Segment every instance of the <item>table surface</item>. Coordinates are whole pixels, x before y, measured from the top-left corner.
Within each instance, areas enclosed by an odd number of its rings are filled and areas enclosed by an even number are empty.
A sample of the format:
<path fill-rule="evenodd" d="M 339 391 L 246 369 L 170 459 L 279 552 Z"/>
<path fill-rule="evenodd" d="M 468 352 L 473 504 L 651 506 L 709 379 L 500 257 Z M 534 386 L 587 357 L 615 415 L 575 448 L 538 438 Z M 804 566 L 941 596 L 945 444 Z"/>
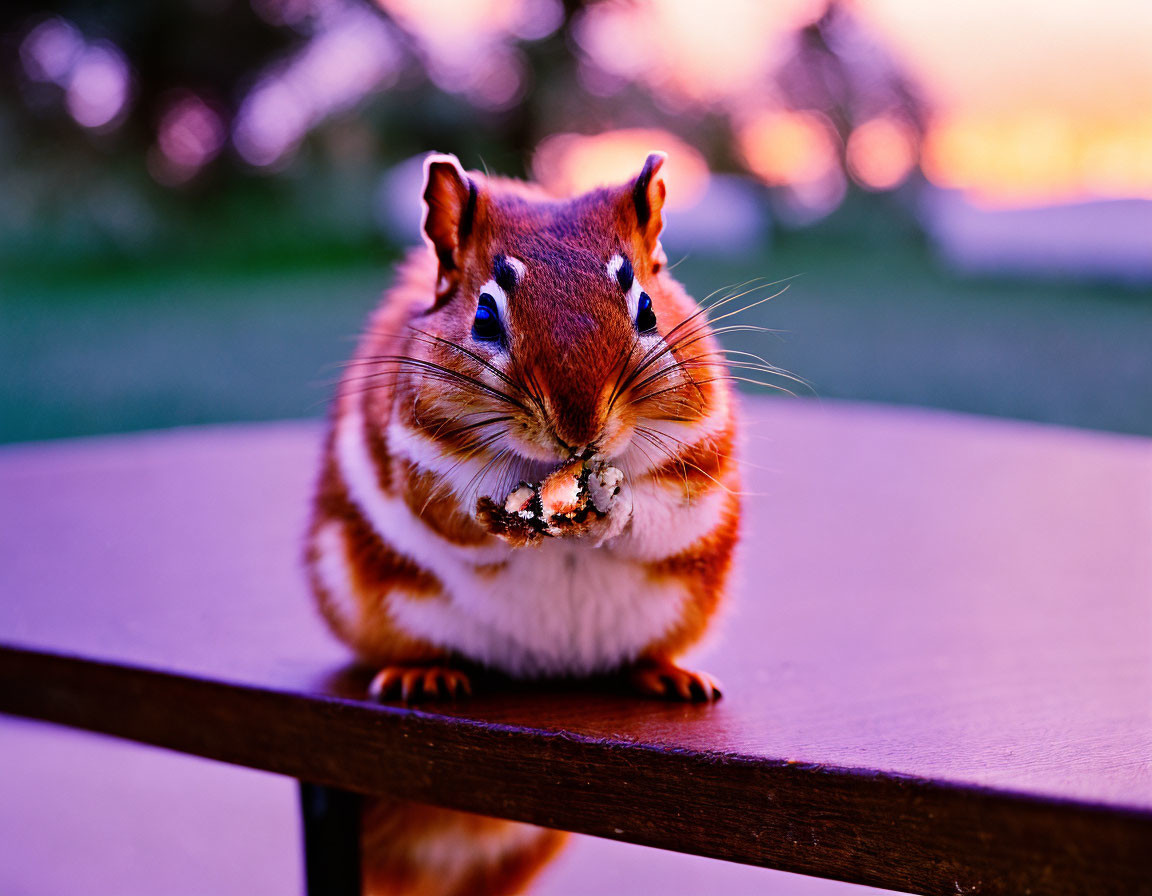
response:
<path fill-rule="evenodd" d="M 730 612 L 699 664 L 725 681 L 725 699 L 712 707 L 663 703 L 622 695 L 612 682 L 494 686 L 466 703 L 412 709 L 360 700 L 367 676 L 327 634 L 311 606 L 299 565 L 307 499 L 319 451 L 319 427 L 308 423 L 206 428 L 0 448 L 0 709 L 364 792 L 384 792 L 660 847 L 915 892 L 1152 892 L 1152 441 L 921 411 L 763 400 L 746 403 L 746 534 Z"/>

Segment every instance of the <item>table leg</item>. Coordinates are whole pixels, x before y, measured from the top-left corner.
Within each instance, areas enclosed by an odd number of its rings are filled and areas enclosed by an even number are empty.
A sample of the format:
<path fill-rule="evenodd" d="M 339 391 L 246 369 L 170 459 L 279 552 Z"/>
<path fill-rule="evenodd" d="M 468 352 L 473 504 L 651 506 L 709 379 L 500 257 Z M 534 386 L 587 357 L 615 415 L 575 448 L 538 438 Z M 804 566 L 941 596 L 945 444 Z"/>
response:
<path fill-rule="evenodd" d="M 300 800 L 304 839 L 306 890 L 308 896 L 361 896 L 360 843 L 360 821 L 361 797 L 354 793 L 300 781 Z"/>

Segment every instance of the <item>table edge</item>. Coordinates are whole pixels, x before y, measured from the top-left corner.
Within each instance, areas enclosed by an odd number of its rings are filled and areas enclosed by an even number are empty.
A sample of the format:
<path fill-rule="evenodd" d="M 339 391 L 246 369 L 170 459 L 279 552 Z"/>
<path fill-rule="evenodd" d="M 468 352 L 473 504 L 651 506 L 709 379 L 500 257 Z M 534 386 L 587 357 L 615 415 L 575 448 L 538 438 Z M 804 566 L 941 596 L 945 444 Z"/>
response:
<path fill-rule="evenodd" d="M 817 765 L 759 756 L 684 750 L 445 715 L 418 709 L 232 682 L 0 643 L 0 713 L 33 718 L 362 793 L 385 794 L 655 847 L 898 890 L 929 892 L 984 882 L 982 892 L 1114 892 L 1152 893 L 1152 811 L 924 778 L 878 770 Z M 1009 883 L 988 889 L 989 877 Z"/>

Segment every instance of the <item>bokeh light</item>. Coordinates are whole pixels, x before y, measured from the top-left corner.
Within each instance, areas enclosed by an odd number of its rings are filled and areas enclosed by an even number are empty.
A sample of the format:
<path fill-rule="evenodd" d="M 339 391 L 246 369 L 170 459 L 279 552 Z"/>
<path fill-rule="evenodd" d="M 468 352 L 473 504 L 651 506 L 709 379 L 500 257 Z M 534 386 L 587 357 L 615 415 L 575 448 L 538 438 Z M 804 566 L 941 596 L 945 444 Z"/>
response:
<path fill-rule="evenodd" d="M 718 102 L 736 97 L 761 94 L 768 81 L 775 54 L 775 45 L 787 31 L 811 19 L 822 7 L 820 0 L 783 0 L 767 4 L 758 0 L 726 0 L 707 4 L 706 9 L 693 0 L 630 3 L 610 2 L 593 5 L 582 14 L 575 32 L 580 46 L 590 62 L 619 81 L 640 81 L 655 89 L 658 99 L 699 103 Z"/>
<path fill-rule="evenodd" d="M 750 118 L 737 130 L 737 146 L 748 168 L 767 185 L 780 188 L 776 210 L 778 216 L 790 225 L 805 225 L 828 215 L 840 204 L 846 193 L 846 179 L 840 165 L 838 137 L 832 123 L 817 112 L 774 110 L 761 113 Z"/>
<path fill-rule="evenodd" d="M 743 157 L 750 169 L 768 185 L 778 186 L 820 182 L 837 163 L 836 133 L 826 119 L 814 112 L 792 112 L 783 110 L 766 112 L 750 119 L 738 132 L 738 145 Z"/>
<path fill-rule="evenodd" d="M 443 90 L 462 95 L 478 105 L 495 110 L 507 108 L 519 100 L 527 89 L 529 77 L 523 59 L 511 39 L 540 40 L 553 33 L 563 20 L 563 7 L 559 0 L 480 0 L 465 3 L 458 0 L 378 0 L 380 6 L 418 41 L 430 79 Z"/>
<path fill-rule="evenodd" d="M 23 71 L 32 80 L 52 83 L 63 89 L 65 107 L 76 123 L 87 129 L 97 131 L 110 130 L 118 124 L 127 108 L 131 92 L 131 69 L 123 53 L 108 40 L 87 41 L 77 27 L 63 18 L 53 17 L 34 27 L 19 45 Z"/>
<path fill-rule="evenodd" d="M 75 26 L 63 19 L 57 17 L 46 20 L 35 27 L 26 35 L 20 46 L 20 54 L 25 73 L 34 80 L 50 82 L 64 85 L 85 45 L 83 37 Z"/>
<path fill-rule="evenodd" d="M 189 91 L 173 96 L 166 108 L 159 123 L 156 146 L 149 156 L 149 170 L 160 183 L 178 185 L 189 180 L 218 155 L 224 145 L 227 133 L 225 125 L 219 113 L 201 98 Z"/>
<path fill-rule="evenodd" d="M 130 71 L 126 60 L 117 48 L 104 40 L 86 47 L 70 73 L 66 96 L 66 106 L 77 122 L 86 128 L 99 129 L 114 123 L 128 102 L 130 85 Z"/>
<path fill-rule="evenodd" d="M 669 153 L 661 174 L 673 188 L 668 191 L 667 206 L 671 209 L 692 207 L 708 188 L 709 172 L 707 162 L 699 152 L 684 141 L 669 132 L 656 129 L 625 129 L 592 135 L 565 133 L 550 136 L 540 143 L 533 158 L 532 168 L 534 177 L 552 193 L 559 196 L 570 196 L 604 185 L 624 182 L 638 174 L 649 152 L 659 150 Z"/>
<path fill-rule="evenodd" d="M 866 189 L 879 191 L 893 189 L 905 181 L 917 162 L 916 137 L 910 128 L 900 120 L 889 117 L 880 117 L 865 122 L 852 131 L 846 149 L 847 164 L 849 172 L 857 183 Z"/>
<path fill-rule="evenodd" d="M 242 102 L 233 126 L 232 139 L 240 156 L 256 167 L 273 167 L 291 155 L 312 127 L 332 115 L 350 108 L 374 91 L 384 88 L 395 78 L 402 54 L 390 26 L 372 11 L 352 3 L 336 3 L 326 6 L 316 25 L 316 31 L 298 53 L 264 73 Z"/>

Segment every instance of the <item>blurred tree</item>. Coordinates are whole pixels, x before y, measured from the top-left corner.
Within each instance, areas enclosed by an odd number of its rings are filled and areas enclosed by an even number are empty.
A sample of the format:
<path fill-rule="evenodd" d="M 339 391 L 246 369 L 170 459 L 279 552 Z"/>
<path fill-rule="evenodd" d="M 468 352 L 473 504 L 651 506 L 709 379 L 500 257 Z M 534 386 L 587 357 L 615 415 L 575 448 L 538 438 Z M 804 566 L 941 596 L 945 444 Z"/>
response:
<path fill-rule="evenodd" d="M 176 0 L 155 5 L 126 0 L 105 0 L 99 3 L 64 0 L 51 4 L 15 0 L 0 11 L 0 31 L 6 43 L 23 51 L 6 54 L 9 63 L 0 75 L 7 83 L 6 95 L 23 97 L 27 123 L 52 140 L 78 142 L 95 136 L 140 156 L 153 141 L 166 98 L 176 91 L 190 91 L 224 111 L 234 107 L 240 87 L 252 77 L 253 69 L 300 40 L 290 29 L 272 27 L 245 0 Z M 125 106 L 113 127 L 95 127 L 86 135 L 67 114 L 64 93 L 85 46 L 106 44 L 126 59 L 130 84 Z M 38 26 L 55 21 L 72 34 L 73 46 L 67 46 L 62 32 L 44 52 L 61 54 L 56 72 L 43 72 L 41 78 L 31 77 L 28 39 Z"/>
<path fill-rule="evenodd" d="M 786 106 L 797 111 L 813 111 L 825 116 L 836 132 L 841 168 L 848 170 L 847 150 L 854 130 L 867 122 L 880 119 L 892 119 L 905 127 L 914 141 L 917 154 L 927 127 L 928 108 L 914 82 L 880 41 L 876 39 L 842 0 L 829 0 L 822 14 L 795 34 L 790 53 L 775 74 L 776 86 Z"/>
<path fill-rule="evenodd" d="M 332 239 L 370 238 L 373 179 L 384 166 L 432 147 L 505 173 L 528 174 L 533 152 L 543 138 L 560 131 L 592 133 L 627 127 L 663 128 L 695 145 L 715 169 L 762 174 L 738 146 L 746 97 L 702 102 L 675 96 L 638 72 L 628 76 L 601 72 L 580 41 L 581 25 L 621 7 L 598 0 L 539 0 L 455 6 L 404 0 L 178 0 L 155 5 L 126 0 L 13 0 L 0 13 L 0 129 L 0 188 L 10 199 L 0 213 L 0 254 L 19 254 L 31 245 L 46 245 L 94 232 L 97 247 L 182 240 L 180 216 L 186 212 L 218 223 L 222 208 L 231 208 L 233 220 L 296 217 L 296 230 L 333 225 Z M 816 111 L 832 123 L 840 169 L 877 189 L 887 189 L 883 167 L 859 167 L 904 134 L 917 148 L 925 127 L 924 105 L 907 76 L 842 3 L 832 0 L 817 20 L 799 30 L 769 92 L 791 109 Z M 281 204 L 259 209 L 248 200 L 262 193 Z M 645 15 L 659 16 L 660 6 L 639 4 Z M 878 119 L 892 126 L 857 133 Z M 852 153 L 853 139 L 868 152 Z"/>

